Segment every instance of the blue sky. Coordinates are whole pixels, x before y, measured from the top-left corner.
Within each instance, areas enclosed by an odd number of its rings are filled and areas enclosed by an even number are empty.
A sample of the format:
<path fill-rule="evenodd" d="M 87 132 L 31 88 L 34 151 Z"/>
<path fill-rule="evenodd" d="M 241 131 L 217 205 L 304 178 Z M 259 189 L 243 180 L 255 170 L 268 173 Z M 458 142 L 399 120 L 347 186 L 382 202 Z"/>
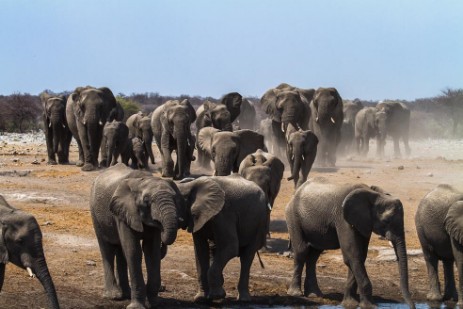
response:
<path fill-rule="evenodd" d="M 227 92 L 237 91 L 244 95 L 261 96 L 267 89 L 284 82 L 305 88 L 316 88 L 322 86 L 335 86 L 344 98 L 360 98 L 370 100 L 393 99 L 413 99 L 437 95 L 446 87 L 463 88 L 463 1 L 427 0 L 350 1 L 344 0 L 301 1 L 243 0 L 148 1 L 122 0 L 103 1 L 97 0 L 62 1 L 28 0 L 0 0 L 0 94 L 7 95 L 17 91 L 37 94 L 46 88 L 58 92 L 84 85 L 109 86 L 115 93 L 156 92 L 165 95 L 185 94 L 218 97 Z"/>

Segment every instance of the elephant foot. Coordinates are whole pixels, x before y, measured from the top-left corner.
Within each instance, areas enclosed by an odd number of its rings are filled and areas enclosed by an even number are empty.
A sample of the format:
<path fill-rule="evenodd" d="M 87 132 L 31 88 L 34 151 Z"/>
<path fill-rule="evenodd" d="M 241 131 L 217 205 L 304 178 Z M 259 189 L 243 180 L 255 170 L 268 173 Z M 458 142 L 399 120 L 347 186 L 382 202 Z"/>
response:
<path fill-rule="evenodd" d="M 107 160 L 101 160 L 99 164 L 100 167 L 107 167 Z"/>
<path fill-rule="evenodd" d="M 91 171 L 95 170 L 95 166 L 93 164 L 87 163 L 80 169 L 83 171 Z"/>
<path fill-rule="evenodd" d="M 194 302 L 198 303 L 202 303 L 207 302 L 207 297 L 205 292 L 203 291 L 198 291 L 198 292 L 194 297 Z"/>
<path fill-rule="evenodd" d="M 304 294 L 305 296 L 310 298 L 317 297 L 323 297 L 323 293 L 321 291 L 318 287 L 310 287 L 312 288 L 307 288 L 304 290 Z"/>
<path fill-rule="evenodd" d="M 123 294 L 120 290 L 116 289 L 112 290 L 106 290 L 103 294 L 103 298 L 109 299 L 112 300 L 120 300 L 124 299 L 124 295 Z M 130 299 L 130 296 L 129 297 Z"/>
<path fill-rule="evenodd" d="M 432 292 L 430 291 L 427 295 L 427 300 L 434 302 L 441 302 L 443 299 L 442 295 L 438 292 Z"/>
<path fill-rule="evenodd" d="M 362 300 L 359 305 L 360 308 L 365 309 L 370 309 L 377 308 L 377 306 L 370 301 L 368 300 Z"/>
<path fill-rule="evenodd" d="M 68 165 L 69 164 L 69 160 L 59 160 L 58 163 L 62 165 Z"/>
<path fill-rule="evenodd" d="M 157 307 L 158 303 L 158 297 L 154 296 L 147 296 L 148 300 L 149 308 L 153 308 Z"/>
<path fill-rule="evenodd" d="M 224 291 L 223 287 L 219 287 L 221 288 L 217 288 L 211 289 L 211 290 L 208 296 L 208 299 L 213 300 L 220 300 L 225 298 L 226 294 L 225 289 Z"/>
<path fill-rule="evenodd" d="M 50 165 L 57 165 L 58 163 L 57 164 L 56 160 L 48 160 L 47 164 Z"/>
<path fill-rule="evenodd" d="M 84 162 L 82 160 L 78 160 L 76 163 L 77 168 L 78 167 L 80 167 L 84 166 Z"/>
<path fill-rule="evenodd" d="M 349 309 L 357 308 L 358 304 L 358 301 L 355 299 L 351 297 L 344 297 L 344 298 L 341 304 L 344 308 Z"/>
<path fill-rule="evenodd" d="M 457 301 L 458 299 L 458 295 L 456 291 L 455 289 L 455 291 L 451 291 L 447 292 L 444 293 L 443 298 L 442 300 L 445 301 L 451 300 L 453 301 Z"/>
<path fill-rule="evenodd" d="M 127 309 L 146 309 L 145 305 L 140 302 L 136 301 L 132 301 L 126 308 Z"/>
<path fill-rule="evenodd" d="M 237 298 L 238 301 L 248 302 L 251 301 L 251 296 L 249 292 L 250 291 L 239 291 Z"/>
<path fill-rule="evenodd" d="M 291 296 L 303 296 L 303 294 L 300 288 L 296 287 L 289 287 L 287 291 L 287 294 Z"/>

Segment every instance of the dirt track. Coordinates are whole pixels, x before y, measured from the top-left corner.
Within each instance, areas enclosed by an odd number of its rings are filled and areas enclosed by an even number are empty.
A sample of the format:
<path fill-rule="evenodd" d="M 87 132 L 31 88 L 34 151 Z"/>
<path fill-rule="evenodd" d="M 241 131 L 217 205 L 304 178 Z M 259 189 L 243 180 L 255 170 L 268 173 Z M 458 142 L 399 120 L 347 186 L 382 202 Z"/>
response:
<path fill-rule="evenodd" d="M 55 283 L 62 308 L 125 308 L 129 301 L 117 302 L 105 300 L 101 296 L 103 289 L 103 271 L 99 252 L 92 226 L 88 208 L 89 193 L 92 181 L 101 171 L 82 172 L 76 166 L 46 166 L 46 148 L 44 143 L 2 143 L 0 145 L 0 192 L 14 206 L 34 214 L 41 225 L 47 261 Z M 313 169 L 309 177 L 324 176 L 333 181 L 346 182 L 360 182 L 378 185 L 392 194 L 400 198 L 405 208 L 407 246 L 409 250 L 420 248 L 414 225 L 414 213 L 421 198 L 439 183 L 449 183 L 463 191 L 463 143 L 435 142 L 411 143 L 413 154 L 411 158 L 399 160 L 388 159 L 384 160 L 351 158 L 338 160 L 338 169 Z M 284 179 L 272 216 L 270 252 L 261 254 L 266 269 L 261 269 L 257 260 L 253 264 L 250 282 L 251 293 L 255 296 L 253 304 L 267 305 L 302 305 L 337 304 L 341 301 L 347 269 L 344 265 L 339 250 L 323 253 L 317 267 L 320 286 L 326 297 L 313 299 L 286 297 L 286 286 L 292 274 L 292 260 L 281 253 L 286 250 L 288 236 L 284 219 L 284 208 L 294 192 L 292 184 Z M 197 288 L 194 258 L 191 235 L 181 230 L 177 239 L 162 263 L 162 279 L 167 291 L 160 293 L 160 307 L 198 307 L 192 300 Z M 402 302 L 398 284 L 397 262 L 382 258 L 388 246 L 387 242 L 373 235 L 367 265 L 376 302 Z M 47 306 L 47 298 L 38 280 L 28 278 L 26 272 L 8 263 L 4 286 L 0 296 L 0 308 L 42 308 Z M 427 278 L 425 266 L 422 256 L 415 252 L 409 259 L 410 287 L 414 301 L 424 302 L 427 289 Z M 227 295 L 225 306 L 239 305 L 234 301 L 239 270 L 238 258 L 229 263 L 224 272 Z M 76 161 L 76 148 L 72 147 L 71 161 Z M 159 167 L 155 165 L 152 172 L 158 173 Z M 374 145 L 369 151 L 375 151 Z"/>

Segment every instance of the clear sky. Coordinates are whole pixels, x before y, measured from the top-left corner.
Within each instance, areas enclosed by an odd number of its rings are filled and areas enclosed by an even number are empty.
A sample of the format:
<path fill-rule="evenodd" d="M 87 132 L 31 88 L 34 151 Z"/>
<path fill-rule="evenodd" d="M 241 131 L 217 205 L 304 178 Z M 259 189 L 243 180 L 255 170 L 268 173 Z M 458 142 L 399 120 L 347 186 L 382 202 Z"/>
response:
<path fill-rule="evenodd" d="M 413 99 L 438 95 L 446 87 L 463 88 L 463 1 L 429 0 L 322 0 L 318 1 L 226 0 L 169 0 L 161 1 L 113 0 L 109 1 L 91 0 L 0 0 L 0 94 L 8 95 L 14 92 L 37 94 L 46 88 L 58 92 L 84 85 L 109 86 L 114 93 L 157 92 L 163 95 L 176 95 L 185 94 L 218 97 L 227 92 L 237 91 L 246 96 L 261 96 L 267 89 L 284 82 L 305 88 L 316 88 L 322 86 L 335 86 L 344 98 L 360 98 L 368 100 L 393 99 Z"/>

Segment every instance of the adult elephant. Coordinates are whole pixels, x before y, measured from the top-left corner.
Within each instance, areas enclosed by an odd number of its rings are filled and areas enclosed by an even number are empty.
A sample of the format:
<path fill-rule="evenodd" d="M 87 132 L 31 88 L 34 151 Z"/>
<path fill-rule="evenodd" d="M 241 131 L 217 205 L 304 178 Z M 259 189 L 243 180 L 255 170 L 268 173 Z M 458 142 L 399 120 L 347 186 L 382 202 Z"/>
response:
<path fill-rule="evenodd" d="M 359 99 L 355 99 L 354 101 L 350 102 L 344 102 L 343 107 L 343 124 L 342 124 L 340 141 L 338 147 L 338 153 L 347 154 L 352 151 L 355 143 L 355 118 L 357 114 L 363 107 L 363 105 Z"/>
<path fill-rule="evenodd" d="M 38 278 L 45 290 L 50 304 L 50 308 L 60 308 L 53 281 L 48 269 L 42 245 L 42 234 L 39 225 L 33 216 L 13 207 L 0 195 L 0 292 L 3 286 L 5 275 L 5 267 L 8 262 L 28 271 L 29 276 Z"/>
<path fill-rule="evenodd" d="M 288 124 L 292 124 L 296 128 L 305 130 L 309 129 L 310 110 L 309 106 L 315 91 L 314 89 L 305 89 L 294 87 L 286 83 L 282 83 L 276 87 L 272 88 L 265 92 L 260 101 L 262 107 L 272 121 L 273 141 L 274 154 L 281 157 L 284 152 L 283 150 L 285 146 L 285 136 Z"/>
<path fill-rule="evenodd" d="M 152 113 L 146 115 L 140 112 L 132 115 L 127 119 L 126 124 L 129 130 L 129 138 L 138 137 L 144 142 L 144 146 L 148 155 L 150 159 L 151 164 L 155 164 L 155 160 L 152 148 L 153 136 L 153 130 L 151 125 Z"/>
<path fill-rule="evenodd" d="M 316 178 L 308 181 L 299 188 L 287 206 L 285 213 L 294 256 L 294 269 L 292 281 L 288 290 L 289 295 L 321 295 L 316 276 L 316 263 L 322 251 L 341 248 L 344 261 L 348 268 L 347 283 L 342 305 L 348 308 L 357 306 L 357 289 L 360 293 L 360 308 L 373 308 L 372 287 L 365 268 L 365 261 L 367 256 L 369 241 L 373 232 L 382 236 L 392 242 L 398 259 L 401 292 L 406 302 L 410 307 L 415 308 L 410 296 L 408 284 L 408 268 L 404 227 L 404 213 L 402 203 L 377 187 L 369 187 L 363 184 L 339 184 L 329 183 L 325 178 Z M 301 274 L 306 263 L 306 278 L 304 284 L 304 294 L 301 290 Z"/>
<path fill-rule="evenodd" d="M 243 98 L 242 102 L 239 115 L 236 120 L 240 129 L 247 129 L 254 130 L 256 127 L 256 111 L 254 105 L 248 100 Z"/>
<path fill-rule="evenodd" d="M 293 180 L 296 189 L 307 180 L 308 175 L 316 158 L 318 141 L 317 136 L 309 130 L 304 131 L 301 129 L 298 130 L 289 123 L 286 135 L 286 153 L 288 161 L 290 165 L 291 176 L 287 180 Z"/>
<path fill-rule="evenodd" d="M 81 166 L 83 171 L 91 171 L 98 167 L 98 159 L 102 138 L 104 124 L 108 121 L 116 120 L 121 121 L 121 108 L 110 89 L 106 87 L 96 88 L 89 86 L 84 87 L 78 87 L 68 98 L 66 109 L 66 118 L 73 136 L 77 142 L 79 150 L 79 159 L 76 165 Z M 106 162 L 102 162 L 102 166 L 106 166 Z"/>
<path fill-rule="evenodd" d="M 369 150 L 369 142 L 370 138 L 376 137 L 377 141 L 377 151 L 379 155 L 381 145 L 384 145 L 386 137 L 386 114 L 374 107 L 365 107 L 357 113 L 355 123 L 355 141 L 357 153 L 366 156 Z"/>
<path fill-rule="evenodd" d="M 429 292 L 426 298 L 431 301 L 453 300 L 458 301 L 457 305 L 461 307 L 463 304 L 463 252 L 462 248 L 463 244 L 463 219 L 463 193 L 452 186 L 446 185 L 439 185 L 422 199 L 418 207 L 415 217 L 416 229 L 421 245 L 428 272 L 429 284 Z M 438 276 L 438 262 L 440 259 L 443 263 L 445 284 L 443 294 L 441 294 L 440 284 Z M 455 286 L 454 269 L 454 262 L 456 264 L 460 281 L 457 287 Z"/>
<path fill-rule="evenodd" d="M 115 120 L 106 123 L 103 130 L 102 149 L 102 161 L 107 163 L 106 167 L 113 165 L 115 165 L 118 161 L 120 155 L 123 164 L 127 165 L 131 155 L 132 149 L 129 138 L 129 130 L 126 124 L 120 121 Z"/>
<path fill-rule="evenodd" d="M 341 97 L 335 88 L 318 88 L 316 91 L 310 104 L 311 113 L 310 124 L 310 130 L 314 132 L 317 136 L 319 140 L 317 161 L 322 166 L 335 166 L 336 160 L 336 152 L 338 144 L 340 140 L 342 123 L 343 123 L 343 103 Z"/>
<path fill-rule="evenodd" d="M 193 153 L 195 145 L 195 139 L 191 132 L 191 125 L 196 119 L 196 114 L 194 109 L 190 102 L 186 99 L 182 101 L 171 100 L 156 108 L 152 114 L 151 121 L 152 130 L 162 158 L 162 177 L 172 177 L 175 179 L 182 179 L 190 174 L 190 169 L 191 161 L 195 160 Z M 172 159 L 172 152 L 175 150 L 177 157 L 175 165 Z"/>
<path fill-rule="evenodd" d="M 249 291 L 249 279 L 250 269 L 256 252 L 264 245 L 266 236 L 267 200 L 262 190 L 254 183 L 245 179 L 238 175 L 231 176 L 203 177 L 187 183 L 177 185 L 187 203 L 192 203 L 190 213 L 194 219 L 205 223 L 201 226 L 189 219 L 190 225 L 188 230 L 192 232 L 198 277 L 199 290 L 195 297 L 195 301 L 222 299 L 227 295 L 223 287 L 224 280 L 223 271 L 228 262 L 235 257 L 240 257 L 241 268 L 237 288 L 238 293 L 237 300 L 248 301 L 251 297 Z M 192 209 L 200 206 L 208 209 L 212 213 L 207 213 L 208 219 L 203 218 L 203 213 Z"/>
<path fill-rule="evenodd" d="M 57 165 L 56 156 L 57 156 L 59 164 L 69 164 L 69 149 L 72 137 L 69 127 L 67 123 L 65 114 L 66 108 L 66 98 L 63 96 L 52 95 L 46 92 L 40 94 L 43 111 L 44 130 L 46 139 L 48 158 L 48 164 L 53 165 Z"/>
<path fill-rule="evenodd" d="M 410 115 L 410 111 L 407 106 L 402 103 L 398 102 L 381 102 L 383 103 L 378 103 L 376 107 L 381 111 L 386 112 L 386 131 L 387 135 L 391 136 L 393 140 L 394 146 L 394 157 L 400 157 L 401 153 L 399 145 L 399 140 L 402 139 L 404 144 L 406 155 L 409 155 L 411 152 L 409 145 L 409 137 Z M 384 143 L 379 146 L 381 147 L 378 155 L 383 156 L 384 154 Z"/>
<path fill-rule="evenodd" d="M 260 149 L 265 149 L 264 141 L 264 137 L 260 134 L 251 130 L 240 130 L 232 132 L 226 131 L 221 131 L 212 127 L 205 127 L 199 132 L 197 140 L 198 147 L 198 151 L 201 150 L 214 162 L 215 170 L 214 175 L 219 176 L 224 176 L 229 175 L 232 171 L 237 174 L 241 162 L 246 156 Z"/>

